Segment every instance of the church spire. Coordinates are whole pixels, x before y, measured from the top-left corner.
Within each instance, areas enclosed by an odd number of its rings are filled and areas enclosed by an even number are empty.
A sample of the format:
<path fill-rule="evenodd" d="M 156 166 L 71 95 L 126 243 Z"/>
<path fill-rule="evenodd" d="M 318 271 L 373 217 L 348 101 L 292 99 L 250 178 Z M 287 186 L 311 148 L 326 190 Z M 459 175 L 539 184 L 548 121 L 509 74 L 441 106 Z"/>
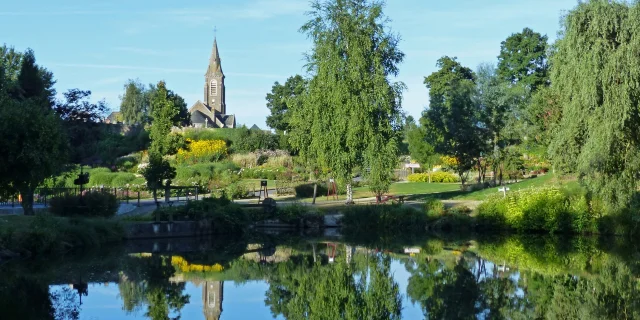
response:
<path fill-rule="evenodd" d="M 224 73 L 223 72 L 221 68 L 221 64 L 217 43 L 217 37 L 215 34 L 215 30 L 214 33 L 214 41 L 211 55 L 210 57 L 209 68 L 208 72 L 220 73 Z"/>

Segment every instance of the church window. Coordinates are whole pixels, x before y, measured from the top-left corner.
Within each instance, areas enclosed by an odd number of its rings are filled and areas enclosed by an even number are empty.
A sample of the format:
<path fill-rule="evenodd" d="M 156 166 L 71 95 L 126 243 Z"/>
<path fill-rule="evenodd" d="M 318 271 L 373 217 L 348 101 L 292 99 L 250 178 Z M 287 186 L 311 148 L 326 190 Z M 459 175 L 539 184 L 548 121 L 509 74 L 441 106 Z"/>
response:
<path fill-rule="evenodd" d="M 210 83 L 210 95 L 213 96 L 217 96 L 217 82 L 214 78 Z"/>

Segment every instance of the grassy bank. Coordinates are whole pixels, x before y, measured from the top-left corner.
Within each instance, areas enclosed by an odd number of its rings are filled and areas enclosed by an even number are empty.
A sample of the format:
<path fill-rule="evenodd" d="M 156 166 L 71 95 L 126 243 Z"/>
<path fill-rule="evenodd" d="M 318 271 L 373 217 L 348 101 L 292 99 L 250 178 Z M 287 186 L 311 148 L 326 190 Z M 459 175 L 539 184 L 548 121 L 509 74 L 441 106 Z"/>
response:
<path fill-rule="evenodd" d="M 105 219 L 91 219 L 58 217 L 46 214 L 41 214 L 34 216 L 13 215 L 0 217 L 0 251 L 4 251 L 6 255 L 16 254 L 22 256 L 40 256 L 50 254 L 57 254 L 77 249 L 101 246 L 108 243 L 120 241 L 123 237 L 123 227 L 116 221 Z"/>

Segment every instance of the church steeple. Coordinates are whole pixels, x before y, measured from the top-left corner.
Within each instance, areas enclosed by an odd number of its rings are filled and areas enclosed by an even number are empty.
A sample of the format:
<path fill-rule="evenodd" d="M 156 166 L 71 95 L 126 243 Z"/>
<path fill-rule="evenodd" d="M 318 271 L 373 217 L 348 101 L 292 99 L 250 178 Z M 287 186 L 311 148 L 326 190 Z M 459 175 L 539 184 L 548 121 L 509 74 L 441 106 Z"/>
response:
<path fill-rule="evenodd" d="M 220 73 L 222 74 L 223 72 L 221 66 L 220 56 L 219 55 L 217 43 L 217 37 L 214 37 L 214 42 L 213 44 L 212 51 L 209 62 L 209 67 L 208 72 Z"/>
<path fill-rule="evenodd" d="M 215 35 L 208 68 L 205 74 L 204 95 L 204 101 L 206 106 L 215 113 L 222 114 L 226 114 L 225 95 L 225 86 L 224 81 L 225 77 L 221 65 L 221 61 L 217 43 L 217 38 Z"/>

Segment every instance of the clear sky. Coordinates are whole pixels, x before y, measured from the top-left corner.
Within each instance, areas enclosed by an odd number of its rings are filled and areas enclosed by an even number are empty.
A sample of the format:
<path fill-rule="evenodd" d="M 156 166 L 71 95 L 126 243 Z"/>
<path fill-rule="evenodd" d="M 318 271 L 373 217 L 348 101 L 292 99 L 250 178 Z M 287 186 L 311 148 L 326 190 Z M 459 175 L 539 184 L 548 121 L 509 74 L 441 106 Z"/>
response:
<path fill-rule="evenodd" d="M 95 100 L 105 99 L 112 110 L 118 110 L 125 80 L 132 78 L 148 83 L 165 80 L 169 88 L 185 98 L 189 107 L 202 97 L 205 73 L 216 27 L 218 43 L 227 87 L 227 112 L 236 115 L 238 124 L 257 125 L 264 128 L 268 110 L 265 104 L 265 96 L 275 81 L 284 82 L 289 75 L 304 74 L 303 52 L 310 50 L 310 41 L 297 30 L 307 20 L 308 0 L 185 0 L 179 1 L 157 0 L 114 0 L 92 1 L 68 0 L 22 0 L 4 2 L 0 8 L 0 41 L 21 50 L 32 47 L 39 63 L 53 72 L 57 82 L 56 88 L 59 94 L 71 88 L 91 90 Z M 398 79 L 408 86 L 403 106 L 407 114 L 417 117 L 428 104 L 428 92 L 423 83 L 424 77 L 434 71 L 436 60 L 443 55 L 457 56 L 462 64 L 475 69 L 481 62 L 495 62 L 502 41 L 511 34 L 527 27 L 546 35 L 553 41 L 558 33 L 561 14 L 577 5 L 577 0 L 387 0 L 386 14 L 391 20 L 391 30 L 401 35 L 400 49 L 406 54 Z"/>

